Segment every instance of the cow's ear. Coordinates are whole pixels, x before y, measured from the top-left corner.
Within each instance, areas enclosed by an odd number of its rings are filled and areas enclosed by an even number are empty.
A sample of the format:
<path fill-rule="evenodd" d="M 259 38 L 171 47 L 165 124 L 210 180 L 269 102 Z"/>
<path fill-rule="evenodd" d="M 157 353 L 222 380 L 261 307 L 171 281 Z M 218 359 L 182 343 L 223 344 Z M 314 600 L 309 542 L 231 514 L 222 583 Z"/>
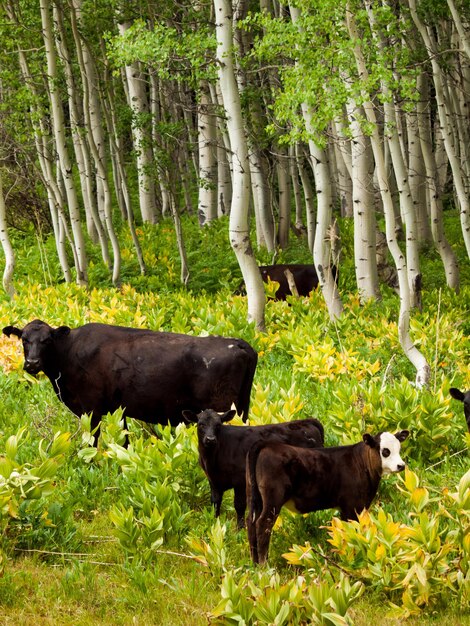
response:
<path fill-rule="evenodd" d="M 395 436 L 400 442 L 402 442 L 409 436 L 410 432 L 407 430 L 403 430 L 396 433 Z"/>
<path fill-rule="evenodd" d="M 222 423 L 224 423 L 230 421 L 236 415 L 236 411 L 232 409 L 228 411 L 220 416 Z"/>
<path fill-rule="evenodd" d="M 464 393 L 458 389 L 456 388 L 450 388 L 449 391 L 450 394 L 453 398 L 462 402 L 464 401 Z M 4 331 L 5 333 L 5 328 Z"/>
<path fill-rule="evenodd" d="M 64 338 L 69 334 L 71 329 L 67 326 L 61 326 L 54 330 L 53 331 L 53 335 L 55 339 L 59 339 L 59 340 Z"/>
<path fill-rule="evenodd" d="M 363 440 L 366 444 L 372 448 L 376 447 L 376 442 L 373 436 L 368 433 L 364 433 L 366 434 L 363 434 Z"/>
<path fill-rule="evenodd" d="M 198 419 L 198 418 L 197 414 L 190 410 L 183 410 L 182 413 L 184 419 L 189 423 L 197 423 Z"/>
<path fill-rule="evenodd" d="M 9 337 L 12 335 L 18 336 L 16 337 L 21 338 L 22 334 L 22 330 L 10 325 L 3 328 L 3 334 L 4 334 Z"/>

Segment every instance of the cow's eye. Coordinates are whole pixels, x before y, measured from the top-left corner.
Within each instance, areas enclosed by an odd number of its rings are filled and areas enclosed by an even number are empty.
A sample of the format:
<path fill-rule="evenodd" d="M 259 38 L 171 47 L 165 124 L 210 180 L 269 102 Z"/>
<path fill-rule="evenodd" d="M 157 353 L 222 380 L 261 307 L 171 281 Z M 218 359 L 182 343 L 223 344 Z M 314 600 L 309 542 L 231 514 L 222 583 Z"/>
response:
<path fill-rule="evenodd" d="M 385 447 L 382 451 L 382 456 L 386 458 L 390 456 L 390 450 L 386 448 Z"/>

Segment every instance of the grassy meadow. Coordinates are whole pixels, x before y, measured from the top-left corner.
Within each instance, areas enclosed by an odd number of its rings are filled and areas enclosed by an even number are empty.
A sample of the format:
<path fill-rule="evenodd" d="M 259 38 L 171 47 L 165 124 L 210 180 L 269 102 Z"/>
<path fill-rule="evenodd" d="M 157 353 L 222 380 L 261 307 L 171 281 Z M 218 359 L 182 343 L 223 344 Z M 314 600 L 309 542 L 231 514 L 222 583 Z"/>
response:
<path fill-rule="evenodd" d="M 178 254 L 171 222 L 139 228 L 148 275 L 140 276 L 128 234 L 122 234 L 123 263 L 122 286 L 114 289 L 95 249 L 90 245 L 89 289 L 63 283 L 52 243 L 27 232 L 13 234 L 17 260 L 14 301 L 0 294 L 1 323 L 21 326 L 37 317 L 54 326 L 99 322 L 195 334 L 216 334 L 246 338 L 260 354 L 251 397 L 250 424 L 271 423 L 312 416 L 324 423 L 327 446 L 359 441 L 363 433 L 408 428 L 412 433 L 401 449 L 407 471 L 384 479 L 371 509 L 355 523 L 342 523 L 331 510 L 302 516 L 283 511 L 273 533 L 268 567 L 252 567 L 245 530 L 237 531 L 231 491 L 225 495 L 220 520 L 214 520 L 208 484 L 198 462 L 195 426 L 155 427 L 129 419 L 130 447 L 124 450 L 120 411 L 105 417 L 98 451 L 90 446 L 89 419 L 78 420 L 57 399 L 46 376 L 31 377 L 23 369 L 22 347 L 17 339 L 0 336 L 0 589 L 1 623 L 8 625 L 156 625 L 251 624 L 394 625 L 399 624 L 452 626 L 470 624 L 470 499 L 469 442 L 462 405 L 449 397 L 449 387 L 470 388 L 470 266 L 461 237 L 457 213 L 449 212 L 446 228 L 461 264 L 461 292 L 456 294 L 447 290 L 440 261 L 433 248 L 423 250 L 423 311 L 412 312 L 412 339 L 428 359 L 432 372 L 429 388 L 420 391 L 413 386 L 415 372 L 399 347 L 397 335 L 398 297 L 385 286 L 382 301 L 360 305 L 355 289 L 351 223 L 341 222 L 343 253 L 340 269 L 340 289 L 345 309 L 341 320 L 331 323 L 320 293 L 286 302 L 268 301 L 266 311 L 267 334 L 258 334 L 246 320 L 246 298 L 232 294 L 242 279 L 229 244 L 226 218 L 201 230 L 192 218 L 182 222 L 191 275 L 187 290 L 180 287 Z M 290 248 L 280 254 L 278 262 L 310 262 L 305 240 L 292 240 Z M 259 263 L 270 263 L 265 253 L 259 253 Z"/>

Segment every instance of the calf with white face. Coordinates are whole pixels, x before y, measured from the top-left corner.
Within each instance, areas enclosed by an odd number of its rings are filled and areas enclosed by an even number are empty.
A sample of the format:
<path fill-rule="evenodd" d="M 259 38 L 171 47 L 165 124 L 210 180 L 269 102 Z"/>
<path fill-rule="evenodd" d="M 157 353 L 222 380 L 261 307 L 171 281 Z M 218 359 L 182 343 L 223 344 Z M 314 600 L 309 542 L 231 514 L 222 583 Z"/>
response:
<path fill-rule="evenodd" d="M 464 414 L 469 432 L 470 432 L 470 390 L 464 392 L 456 388 L 450 388 L 449 392 L 452 397 L 457 400 L 463 403 Z"/>
<path fill-rule="evenodd" d="M 328 448 L 304 449 L 281 443 L 255 444 L 250 450 L 247 457 L 246 477 L 249 502 L 249 514 L 247 520 L 247 529 L 253 561 L 263 563 L 267 557 L 271 532 L 282 506 L 286 505 L 302 514 L 324 509 L 339 508 L 343 520 L 354 520 L 362 510 L 369 507 L 376 494 L 382 475 L 403 471 L 406 466 L 400 455 L 400 444 L 410 435 L 406 429 L 394 434 L 386 432 L 374 436 L 365 433 L 362 441 L 353 445 Z"/>

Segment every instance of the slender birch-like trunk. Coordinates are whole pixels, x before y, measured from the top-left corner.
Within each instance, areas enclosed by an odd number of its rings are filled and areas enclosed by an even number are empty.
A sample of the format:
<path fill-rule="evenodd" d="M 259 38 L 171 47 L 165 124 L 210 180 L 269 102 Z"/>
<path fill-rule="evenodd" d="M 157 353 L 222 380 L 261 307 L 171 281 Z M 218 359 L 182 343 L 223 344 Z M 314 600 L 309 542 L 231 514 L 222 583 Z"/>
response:
<path fill-rule="evenodd" d="M 331 320 L 339 318 L 343 311 L 343 307 L 332 271 L 332 259 L 330 241 L 330 231 L 332 224 L 332 203 L 330 175 L 326 150 L 317 145 L 313 140 L 309 140 L 310 159 L 314 175 L 317 201 L 317 220 L 313 250 L 313 258 L 319 282 Z M 311 107 L 306 103 L 302 103 L 302 114 L 308 131 L 311 132 L 313 128 L 313 115 Z M 300 29 L 299 21 L 300 10 L 289 4 L 292 22 Z"/>
<path fill-rule="evenodd" d="M 313 259 L 313 254 L 315 234 L 315 224 L 316 212 L 314 200 L 314 196 L 315 196 L 310 176 L 311 168 L 309 173 L 307 161 L 303 148 L 298 144 L 295 145 L 297 166 L 302 185 L 306 211 L 306 221 L 308 246 Z"/>
<path fill-rule="evenodd" d="M 399 246 L 396 234 L 396 224 L 394 208 L 388 179 L 384 154 L 381 144 L 374 106 L 366 93 L 363 93 L 363 107 L 367 120 L 371 126 L 371 144 L 375 160 L 377 180 L 383 205 L 386 227 L 386 233 L 388 246 L 396 266 L 398 274 L 400 301 L 400 309 L 398 323 L 398 337 L 404 352 L 416 369 L 416 386 L 420 388 L 428 384 L 430 376 L 430 368 L 425 357 L 412 342 L 410 335 L 410 310 L 411 306 L 406 259 Z M 358 43 L 360 39 L 353 12 L 347 7 L 346 14 L 346 22 L 351 39 L 355 42 L 353 49 L 358 72 L 360 79 L 366 81 L 368 76 L 365 60 Z"/>
<path fill-rule="evenodd" d="M 10 298 L 14 297 L 16 292 L 13 283 L 13 276 L 15 264 L 15 258 L 13 248 L 8 233 L 6 217 L 6 212 L 5 199 L 3 189 L 2 173 L 0 169 L 0 240 L 5 258 L 5 265 L 3 275 L 3 287 L 5 291 Z"/>
<path fill-rule="evenodd" d="M 363 303 L 371 298 L 378 299 L 380 295 L 377 266 L 376 245 L 376 227 L 374 200 L 371 188 L 369 141 L 365 135 L 360 122 L 363 116 L 363 110 L 351 101 L 347 105 L 347 111 L 351 133 L 351 165 L 353 201 L 354 229 L 354 248 L 356 279 L 360 299 Z"/>
<path fill-rule="evenodd" d="M 301 188 L 297 163 L 295 155 L 296 150 L 296 146 L 290 146 L 288 151 L 289 159 L 289 172 L 292 185 L 295 208 L 295 230 L 298 235 L 302 234 L 305 230 L 303 215 L 303 208 Z"/>
<path fill-rule="evenodd" d="M 385 135 L 390 153 L 392 166 L 397 187 L 402 218 L 405 224 L 406 238 L 406 257 L 407 271 L 410 290 L 410 306 L 421 309 L 422 303 L 421 299 L 422 279 L 420 270 L 419 249 L 418 245 L 419 241 L 417 226 L 417 217 L 408 178 L 408 169 L 404 160 L 404 147 L 399 138 L 404 136 L 401 130 L 401 119 L 397 116 L 393 101 L 393 95 L 386 80 L 381 79 L 381 91 L 384 96 L 384 105 L 383 103 Z M 386 42 L 377 27 L 375 15 L 371 5 L 370 0 L 366 0 L 365 4 L 374 41 L 381 52 L 386 48 Z"/>
<path fill-rule="evenodd" d="M 434 154 L 432 150 L 431 123 L 427 103 L 429 99 L 429 85 L 427 76 L 423 71 L 418 78 L 418 88 L 421 98 L 417 105 L 417 114 L 418 130 L 426 177 L 426 185 L 428 202 L 430 209 L 430 218 L 432 238 L 443 263 L 447 285 L 457 291 L 459 290 L 459 269 L 456 257 L 445 235 L 443 220 L 443 208 L 436 163 Z"/>
<path fill-rule="evenodd" d="M 447 3 L 451 12 L 459 37 L 466 55 L 470 60 L 470 33 L 468 20 L 465 24 L 456 7 L 454 0 L 447 0 Z"/>
<path fill-rule="evenodd" d="M 448 113 L 449 105 L 446 98 L 446 91 L 441 68 L 438 61 L 439 57 L 437 46 L 433 37 L 431 28 L 425 25 L 418 14 L 416 0 L 408 0 L 413 20 L 421 36 L 430 57 L 440 126 L 442 130 L 443 139 L 453 176 L 453 180 L 460 209 L 460 217 L 463 236 L 468 256 L 470 256 L 470 199 L 466 186 L 461 164 L 455 151 L 455 141 L 449 121 Z"/>
<path fill-rule="evenodd" d="M 75 78 L 73 74 L 70 54 L 66 42 L 66 34 L 63 19 L 63 12 L 54 6 L 53 12 L 56 28 L 56 45 L 61 54 L 67 86 L 73 146 L 80 176 L 84 207 L 87 218 L 88 232 L 93 239 L 98 236 L 103 260 L 108 269 L 112 268 L 108 248 L 108 242 L 98 209 L 97 198 L 102 197 L 105 193 L 100 182 L 100 177 L 96 178 L 93 171 L 89 146 L 87 139 L 82 127 L 82 118 L 89 119 L 90 107 L 89 103 L 85 101 L 82 108 L 78 104 L 78 91 Z M 74 38 L 84 94 L 87 88 L 88 73 L 83 69 L 83 52 L 80 38 L 77 32 L 74 9 L 70 13 Z M 93 182 L 96 181 L 97 194 L 95 194 Z M 91 129 L 88 125 L 88 134 Z"/>
<path fill-rule="evenodd" d="M 87 285 L 87 258 L 85 248 L 85 243 L 81 225 L 79 205 L 73 177 L 72 164 L 70 158 L 66 140 L 65 131 L 64 115 L 58 85 L 57 59 L 55 51 L 49 0 L 40 0 L 40 7 L 43 37 L 47 62 L 47 75 L 51 114 L 51 118 L 61 174 L 66 194 L 77 257 L 77 283 Z"/>
<path fill-rule="evenodd" d="M 148 100 L 145 92 L 143 76 L 138 62 L 125 66 L 125 79 L 128 92 L 128 103 L 133 113 L 132 134 L 136 157 L 139 186 L 139 203 L 143 222 L 156 223 L 155 188 L 152 172 L 154 168 L 152 152 L 148 132 L 145 127 L 143 116 L 149 111 Z M 130 24 L 126 22 L 118 24 L 120 34 L 124 35 Z"/>
<path fill-rule="evenodd" d="M 49 134 L 44 121 L 44 115 L 38 104 L 39 100 L 35 85 L 30 72 L 25 53 L 20 48 L 19 52 L 19 63 L 22 76 L 33 97 L 31 122 L 42 179 L 46 191 L 58 256 L 64 278 L 67 283 L 72 282 L 72 277 L 66 251 L 66 238 L 70 241 L 70 245 L 74 249 L 74 243 L 68 232 L 66 217 L 64 213 L 62 198 L 55 182 L 52 170 L 52 158 L 48 146 Z M 13 11 L 10 12 L 10 5 L 7 9 L 10 19 L 16 23 L 16 17 Z M 73 259 L 77 258 L 75 251 Z"/>
<path fill-rule="evenodd" d="M 118 198 L 120 197 L 119 203 L 122 217 L 127 220 L 139 265 L 140 271 L 143 276 L 146 272 L 146 268 L 141 247 L 136 230 L 134 213 L 127 178 L 127 174 L 123 158 L 124 152 L 122 138 L 119 134 L 115 104 L 115 96 L 111 79 L 108 75 L 105 83 L 101 101 L 103 114 L 106 125 L 109 144 L 113 162 L 113 170 L 115 177 L 116 194 Z"/>
<path fill-rule="evenodd" d="M 200 98 L 198 110 L 198 132 L 199 166 L 198 215 L 200 224 L 205 224 L 217 218 L 217 189 L 216 178 L 217 174 L 216 151 L 216 133 L 215 110 L 210 95 L 209 87 L 206 82 L 201 84 L 199 92 Z"/>
<path fill-rule="evenodd" d="M 217 211 L 219 217 L 230 214 L 231 201 L 232 195 L 232 174 L 233 170 L 232 163 L 232 158 L 228 133 L 224 118 L 220 114 L 217 118 Z M 219 81 L 214 85 L 210 85 L 212 101 L 223 110 L 223 103 Z"/>
<path fill-rule="evenodd" d="M 408 178 L 416 214 L 418 238 L 420 242 L 430 241 L 432 237 L 428 207 L 426 199 L 426 187 L 425 168 L 420 139 L 419 138 L 419 124 L 418 119 L 417 106 L 414 111 L 406 113 L 406 125 L 408 141 Z"/>
<path fill-rule="evenodd" d="M 248 153 L 241 110 L 241 106 L 232 57 L 233 40 L 232 29 L 232 8 L 229 0 L 214 0 L 217 47 L 218 74 L 223 102 L 227 118 L 227 127 L 231 146 L 233 169 L 233 190 L 230 217 L 229 233 L 231 245 L 236 255 L 246 285 L 248 304 L 248 320 L 254 322 L 259 330 L 264 331 L 265 327 L 264 311 L 265 307 L 265 297 L 264 286 L 251 248 L 248 214 L 250 187 Z"/>
<path fill-rule="evenodd" d="M 280 248 L 287 248 L 289 241 L 289 236 L 291 220 L 291 193 L 288 161 L 286 149 L 285 147 L 278 146 L 277 149 L 278 154 L 277 169 L 279 207 L 278 236 L 278 244 Z"/>

